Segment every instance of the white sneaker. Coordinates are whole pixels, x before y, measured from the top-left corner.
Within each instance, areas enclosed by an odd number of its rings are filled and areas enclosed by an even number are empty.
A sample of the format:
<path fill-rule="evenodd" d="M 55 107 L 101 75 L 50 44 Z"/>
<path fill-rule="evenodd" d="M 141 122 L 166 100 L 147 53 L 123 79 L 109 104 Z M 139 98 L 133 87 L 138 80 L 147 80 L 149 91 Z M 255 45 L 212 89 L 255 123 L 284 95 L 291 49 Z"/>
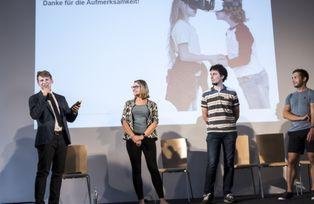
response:
<path fill-rule="evenodd" d="M 224 197 L 224 203 L 233 203 L 235 200 L 234 196 L 230 193 L 228 194 Z"/>
<path fill-rule="evenodd" d="M 203 195 L 202 203 L 211 203 L 211 201 L 212 201 L 214 197 L 212 193 L 208 193 Z"/>

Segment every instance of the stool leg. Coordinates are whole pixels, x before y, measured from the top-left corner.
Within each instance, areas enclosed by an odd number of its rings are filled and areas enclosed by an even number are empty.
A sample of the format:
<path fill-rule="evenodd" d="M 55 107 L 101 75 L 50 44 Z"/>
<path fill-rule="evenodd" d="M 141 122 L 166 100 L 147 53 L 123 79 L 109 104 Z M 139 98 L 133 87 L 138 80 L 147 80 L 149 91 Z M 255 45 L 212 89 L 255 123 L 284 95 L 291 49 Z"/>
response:
<path fill-rule="evenodd" d="M 88 192 L 89 200 L 90 204 L 92 204 L 91 189 L 90 183 L 90 179 L 89 175 L 86 175 L 86 177 Z"/>
<path fill-rule="evenodd" d="M 264 198 L 264 193 L 262 179 L 261 173 L 262 169 L 262 167 L 258 167 L 258 173 L 260 188 L 261 198 Z"/>
<path fill-rule="evenodd" d="M 297 180 L 297 176 L 299 180 L 300 178 L 300 164 L 299 162 L 296 168 L 296 173 L 294 174 L 296 174 L 293 185 L 295 187 L 297 196 L 299 196 L 299 191 L 300 189 L 299 188 L 300 184 L 299 186 L 299 181 Z"/>
<path fill-rule="evenodd" d="M 303 195 L 303 185 L 302 180 L 301 169 L 301 165 L 299 162 L 299 174 L 300 188 L 300 194 Z"/>
<path fill-rule="evenodd" d="M 253 168 L 250 168 L 251 171 L 251 175 L 253 184 L 254 194 L 256 195 L 255 181 L 254 180 Z"/>
<path fill-rule="evenodd" d="M 188 185 L 189 187 L 188 173 L 189 172 L 185 171 L 184 172 L 186 175 L 186 191 L 187 193 L 188 203 L 190 203 L 190 194 L 189 189 Z"/>
<path fill-rule="evenodd" d="M 307 165 L 308 169 L 307 167 L 308 172 L 309 184 L 309 190 L 310 188 L 309 192 L 311 192 L 312 186 L 313 185 L 311 181 L 311 172 L 310 174 L 311 170 L 311 164 Z"/>
<path fill-rule="evenodd" d="M 190 176 L 190 174 L 188 170 L 187 172 L 188 179 L 189 181 L 189 185 L 191 193 L 191 198 L 194 199 L 194 197 L 192 187 Z"/>

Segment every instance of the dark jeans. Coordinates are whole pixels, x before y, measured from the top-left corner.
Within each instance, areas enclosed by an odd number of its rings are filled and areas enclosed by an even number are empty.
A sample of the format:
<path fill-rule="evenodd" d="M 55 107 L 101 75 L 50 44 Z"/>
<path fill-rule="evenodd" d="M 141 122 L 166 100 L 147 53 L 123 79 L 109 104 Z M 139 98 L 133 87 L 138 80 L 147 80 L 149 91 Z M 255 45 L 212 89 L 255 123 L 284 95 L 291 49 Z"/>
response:
<path fill-rule="evenodd" d="M 48 176 L 51 168 L 52 172 L 50 184 L 49 204 L 59 204 L 60 192 L 62 180 L 62 176 L 64 172 L 66 153 L 66 149 L 67 147 L 63 138 L 63 134 L 59 135 L 55 135 L 51 142 L 47 144 L 41 145 L 37 147 L 38 157 L 37 171 L 35 183 L 35 198 L 36 204 L 44 204 L 44 198 L 46 186 L 47 176 Z"/>
<path fill-rule="evenodd" d="M 155 139 L 149 138 L 145 138 L 142 142 L 141 146 L 138 147 L 132 140 L 127 140 L 126 142 L 126 146 L 130 160 L 132 168 L 133 186 L 134 184 L 135 191 L 139 200 L 143 199 L 144 198 L 143 191 L 143 186 L 141 174 L 141 157 L 143 151 L 145 157 L 147 166 L 151 176 L 152 182 L 157 193 L 159 197 L 160 198 L 164 198 L 163 187 L 161 177 L 159 173 L 157 164 L 156 155 L 156 148 Z"/>
<path fill-rule="evenodd" d="M 208 160 L 206 168 L 206 176 L 205 180 L 204 193 L 214 193 L 214 188 L 216 176 L 216 172 L 219 161 L 220 156 L 221 144 L 223 148 L 224 167 L 223 186 L 223 191 L 224 195 L 231 193 L 232 185 L 233 187 L 234 167 L 235 144 L 237 136 L 237 132 L 226 132 L 224 133 L 208 133 L 206 141 L 207 141 L 207 146 Z"/>

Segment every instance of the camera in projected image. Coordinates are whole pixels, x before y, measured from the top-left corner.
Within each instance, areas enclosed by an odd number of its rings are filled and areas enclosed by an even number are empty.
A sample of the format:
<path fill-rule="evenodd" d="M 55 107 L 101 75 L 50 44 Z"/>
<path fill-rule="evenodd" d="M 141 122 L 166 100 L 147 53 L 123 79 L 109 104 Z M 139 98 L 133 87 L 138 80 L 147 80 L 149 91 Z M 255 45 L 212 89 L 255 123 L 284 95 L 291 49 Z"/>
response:
<path fill-rule="evenodd" d="M 181 0 L 190 6 L 191 8 L 196 9 L 200 9 L 205 11 L 209 11 L 214 9 L 215 4 L 215 0 Z"/>

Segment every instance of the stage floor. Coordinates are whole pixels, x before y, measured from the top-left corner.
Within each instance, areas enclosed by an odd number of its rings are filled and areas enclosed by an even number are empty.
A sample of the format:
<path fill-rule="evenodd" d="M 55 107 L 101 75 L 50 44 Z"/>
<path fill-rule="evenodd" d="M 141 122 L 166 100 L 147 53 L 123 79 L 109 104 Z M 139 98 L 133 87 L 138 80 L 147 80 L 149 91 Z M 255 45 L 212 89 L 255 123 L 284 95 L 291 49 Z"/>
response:
<path fill-rule="evenodd" d="M 247 204 L 272 204 L 276 203 L 276 204 L 280 203 L 287 204 L 285 203 L 294 204 L 301 204 L 314 203 L 314 201 L 312 201 L 311 202 L 309 193 L 306 193 L 301 196 L 296 196 L 292 199 L 288 201 L 278 201 L 277 198 L 280 195 L 266 195 L 264 199 L 258 198 L 254 195 L 255 196 L 236 196 L 236 202 L 234 203 Z M 185 199 L 186 200 L 182 199 L 178 200 L 168 200 L 168 204 L 188 204 L 189 202 Z M 224 203 L 223 198 L 219 197 L 221 198 L 217 198 L 211 203 L 216 204 L 220 204 Z M 189 203 L 194 204 L 198 204 L 202 203 L 200 198 L 198 199 L 194 199 Z M 148 201 L 144 203 L 151 204 L 157 204 L 160 202 L 156 201 Z M 125 202 L 122 204 L 137 204 L 137 202 Z M 117 203 L 111 203 L 114 204 L 119 204 Z"/>
<path fill-rule="evenodd" d="M 310 201 L 310 197 L 309 193 L 305 193 L 301 196 L 296 196 L 292 199 L 288 201 L 278 201 L 277 198 L 280 195 L 266 195 L 264 199 L 259 198 L 255 195 L 249 196 L 236 196 L 236 202 L 234 203 L 247 204 L 276 204 L 280 203 L 287 204 L 285 203 L 292 204 L 301 204 L 314 203 L 314 201 Z M 185 199 L 178 199 L 174 200 L 167 200 L 169 204 L 188 204 L 189 202 Z M 220 197 L 215 199 L 212 203 L 215 204 L 220 204 L 224 203 L 222 198 Z M 191 204 L 200 204 L 201 202 L 201 198 L 196 198 L 192 200 Z M 119 203 L 109 203 L 112 204 L 136 204 L 139 202 L 121 202 Z M 149 204 L 159 204 L 159 201 L 147 201 L 144 203 Z M 13 203 L 15 204 L 34 204 L 31 202 L 22 202 L 24 203 Z M 5 204 L 9 204 L 10 203 L 5 203 Z M 98 203 L 101 204 L 103 203 Z"/>

